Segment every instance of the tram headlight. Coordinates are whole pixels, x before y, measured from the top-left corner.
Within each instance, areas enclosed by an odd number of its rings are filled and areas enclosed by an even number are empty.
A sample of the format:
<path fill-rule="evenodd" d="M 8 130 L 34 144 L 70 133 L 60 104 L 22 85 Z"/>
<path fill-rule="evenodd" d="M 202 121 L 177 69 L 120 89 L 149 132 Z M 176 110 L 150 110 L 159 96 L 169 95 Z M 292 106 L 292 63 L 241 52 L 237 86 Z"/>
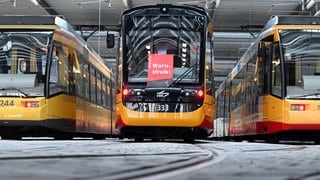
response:
<path fill-rule="evenodd" d="M 132 101 L 141 101 L 144 94 L 144 90 L 142 89 L 133 89 L 129 87 L 128 89 L 128 87 L 124 87 L 122 91 L 122 100 L 125 101 L 131 100 Z"/>
<path fill-rule="evenodd" d="M 182 92 L 181 92 L 184 96 L 189 97 L 198 97 L 202 98 L 204 96 L 204 92 L 203 89 L 199 89 L 197 90 L 193 89 L 193 90 L 188 89 L 186 90 L 182 90 Z"/>
<path fill-rule="evenodd" d="M 122 92 L 123 97 L 124 96 L 129 96 L 127 95 L 132 96 L 141 96 L 143 92 L 142 90 L 138 89 L 130 89 L 124 88 Z"/>
<path fill-rule="evenodd" d="M 201 89 L 197 91 L 197 96 L 199 97 L 203 97 L 204 93 L 202 89 Z"/>
<path fill-rule="evenodd" d="M 40 107 L 40 103 L 37 101 L 24 101 L 23 104 L 24 107 L 29 108 L 39 108 Z"/>
<path fill-rule="evenodd" d="M 122 92 L 123 96 L 127 96 L 129 94 L 129 90 L 126 88 L 124 88 Z"/>
<path fill-rule="evenodd" d="M 168 11 L 167 7 L 161 7 L 161 12 L 164 13 Z"/>
<path fill-rule="evenodd" d="M 305 111 L 306 109 L 306 104 L 291 104 L 291 111 Z"/>

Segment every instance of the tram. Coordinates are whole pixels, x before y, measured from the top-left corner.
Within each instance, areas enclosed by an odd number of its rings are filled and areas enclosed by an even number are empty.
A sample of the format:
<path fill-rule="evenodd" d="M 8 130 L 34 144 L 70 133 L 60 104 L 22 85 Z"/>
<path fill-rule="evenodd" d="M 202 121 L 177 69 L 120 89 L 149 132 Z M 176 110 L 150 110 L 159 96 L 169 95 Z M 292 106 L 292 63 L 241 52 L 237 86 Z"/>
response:
<path fill-rule="evenodd" d="M 260 139 L 272 142 L 277 142 L 280 140 L 311 140 L 319 142 L 320 138 L 320 45 L 320 18 L 308 16 L 273 16 L 265 26 L 256 40 L 241 58 L 225 80 L 216 92 L 217 105 L 216 109 L 215 124 L 220 127 L 215 134 L 215 137 L 239 140 L 253 140 Z"/>
<path fill-rule="evenodd" d="M 76 33 L 64 18 L 57 16 L 0 16 L 0 135 L 2 139 L 18 139 L 24 136 L 38 136 L 53 137 L 57 139 L 69 139 L 75 136 L 99 138 L 105 138 L 108 134 L 112 134 L 114 124 L 113 117 L 115 117 L 113 103 L 115 77 L 111 70 L 94 50 Z"/>
<path fill-rule="evenodd" d="M 214 98 L 212 36 L 212 26 L 209 18 L 204 9 L 191 6 L 178 6 L 166 4 L 160 4 L 158 5 L 150 5 L 133 8 L 123 12 L 122 17 L 121 40 L 121 57 L 119 63 L 119 81 L 116 100 L 116 127 L 119 132 L 119 137 L 133 138 L 137 141 L 142 141 L 149 138 L 154 140 L 171 139 L 182 139 L 188 141 L 192 141 L 197 138 L 206 138 L 213 132 Z"/>

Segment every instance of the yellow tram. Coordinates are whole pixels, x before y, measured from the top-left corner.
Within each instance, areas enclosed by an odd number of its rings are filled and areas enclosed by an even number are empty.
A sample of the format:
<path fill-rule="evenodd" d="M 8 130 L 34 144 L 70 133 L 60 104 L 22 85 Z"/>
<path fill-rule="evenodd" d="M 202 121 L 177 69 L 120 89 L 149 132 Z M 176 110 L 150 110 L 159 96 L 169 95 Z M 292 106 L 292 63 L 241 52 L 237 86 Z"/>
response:
<path fill-rule="evenodd" d="M 256 40 L 240 59 L 226 80 L 217 91 L 216 96 L 217 102 L 217 110 L 215 120 L 215 124 L 220 127 L 215 134 L 216 137 L 220 137 L 236 139 L 262 139 L 270 141 L 275 141 L 291 139 L 298 140 L 313 140 L 319 143 L 320 137 L 320 24 L 320 18 L 307 16 L 275 16 L 270 19 Z"/>
<path fill-rule="evenodd" d="M 213 131 L 214 99 L 212 40 L 212 28 L 209 18 L 204 9 L 188 6 L 177 6 L 165 4 L 160 5 L 150 5 L 133 8 L 123 12 L 122 18 L 121 41 L 121 57 L 119 63 L 119 80 L 118 91 L 116 99 L 116 127 L 121 137 L 133 138 L 138 141 L 150 138 L 154 140 L 169 139 L 183 139 L 187 141 L 192 141 L 197 138 L 207 138 Z"/>
<path fill-rule="evenodd" d="M 0 16 L 0 136 L 4 139 L 20 138 L 23 136 L 45 136 L 54 137 L 58 139 L 67 139 L 76 136 L 90 136 L 94 138 L 103 138 L 112 133 L 114 125 L 113 118 L 114 75 L 104 62 L 76 32 L 72 28 L 63 18 L 56 16 Z"/>

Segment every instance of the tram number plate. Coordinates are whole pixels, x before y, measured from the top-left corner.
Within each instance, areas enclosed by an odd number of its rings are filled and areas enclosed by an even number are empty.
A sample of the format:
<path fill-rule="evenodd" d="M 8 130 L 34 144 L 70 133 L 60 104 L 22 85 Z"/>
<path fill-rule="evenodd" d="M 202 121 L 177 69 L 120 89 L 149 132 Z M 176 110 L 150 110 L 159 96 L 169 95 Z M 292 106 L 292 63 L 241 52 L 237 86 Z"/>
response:
<path fill-rule="evenodd" d="M 167 104 L 155 104 L 154 108 L 149 110 L 151 111 L 149 112 L 165 112 L 169 111 L 169 105 Z"/>
<path fill-rule="evenodd" d="M 14 101 L 12 100 L 0 100 L 0 107 L 7 107 L 14 106 Z"/>
<path fill-rule="evenodd" d="M 126 106 L 129 109 L 142 112 L 167 112 L 171 109 L 170 108 L 169 104 L 163 103 L 127 103 Z"/>

